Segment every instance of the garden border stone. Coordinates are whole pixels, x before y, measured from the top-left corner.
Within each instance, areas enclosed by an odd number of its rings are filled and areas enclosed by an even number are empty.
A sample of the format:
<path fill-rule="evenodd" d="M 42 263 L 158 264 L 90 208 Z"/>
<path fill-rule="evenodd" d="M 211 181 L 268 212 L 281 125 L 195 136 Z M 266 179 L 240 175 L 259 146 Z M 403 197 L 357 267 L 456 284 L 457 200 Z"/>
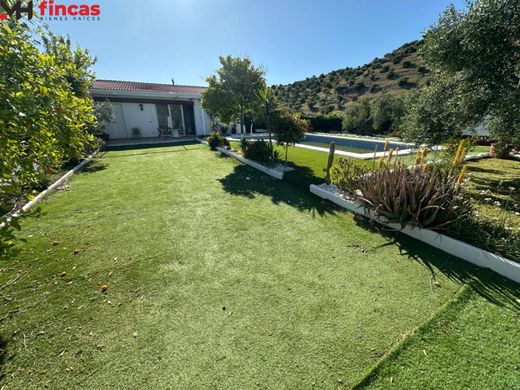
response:
<path fill-rule="evenodd" d="M 251 160 L 245 158 L 231 151 L 224 148 L 217 148 L 220 152 L 230 157 L 234 158 L 243 163 L 261 171 L 266 174 L 277 179 L 282 180 L 284 175 L 284 173 L 266 167 L 258 163 Z"/>
<path fill-rule="evenodd" d="M 7 223 L 14 217 L 19 216 L 20 212 L 25 212 L 42 200 L 48 195 L 55 190 L 62 184 L 70 178 L 78 171 L 82 168 L 87 164 L 92 161 L 99 151 L 99 149 L 91 154 L 84 160 L 82 161 L 66 173 L 53 183 L 46 189 L 38 194 L 34 199 L 28 202 L 17 211 L 7 218 Z M 0 228 L 4 227 L 5 223 L 0 224 Z"/>
<path fill-rule="evenodd" d="M 365 217 L 375 219 L 378 223 L 382 224 L 441 250 L 449 254 L 457 257 L 483 268 L 488 268 L 505 277 L 520 284 L 520 264 L 505 258 L 456 239 L 429 229 L 424 229 L 410 225 L 403 227 L 397 223 L 389 223 L 375 216 L 372 211 L 367 209 L 357 202 L 352 200 L 346 199 L 336 190 L 334 192 L 334 186 L 328 186 L 310 185 L 310 192 L 317 196 L 330 201 L 341 207 Z"/>

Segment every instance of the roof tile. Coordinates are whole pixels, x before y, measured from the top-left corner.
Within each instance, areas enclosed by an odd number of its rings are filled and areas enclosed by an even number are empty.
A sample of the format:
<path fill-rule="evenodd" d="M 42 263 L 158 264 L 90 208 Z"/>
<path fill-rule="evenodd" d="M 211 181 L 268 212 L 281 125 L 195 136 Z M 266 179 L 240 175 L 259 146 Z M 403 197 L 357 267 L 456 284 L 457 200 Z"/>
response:
<path fill-rule="evenodd" d="M 130 91 L 142 91 L 153 92 L 168 93 L 191 94 L 199 94 L 204 91 L 207 87 L 166 84 L 150 83 L 140 82 L 122 81 L 112 80 L 95 80 L 92 87 L 93 90 L 107 90 Z"/>

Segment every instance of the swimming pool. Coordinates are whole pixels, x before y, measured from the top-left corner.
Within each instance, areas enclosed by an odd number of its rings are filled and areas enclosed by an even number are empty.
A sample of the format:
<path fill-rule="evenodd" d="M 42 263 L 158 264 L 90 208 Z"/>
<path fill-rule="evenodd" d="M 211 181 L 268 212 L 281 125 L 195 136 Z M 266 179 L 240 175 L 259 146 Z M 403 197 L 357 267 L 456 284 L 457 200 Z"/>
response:
<path fill-rule="evenodd" d="M 360 138 L 337 136 L 333 136 L 310 134 L 306 134 L 304 139 L 299 143 L 306 145 L 320 147 L 328 149 L 331 142 L 335 142 L 337 150 L 348 152 L 361 154 L 368 153 L 380 152 L 384 151 L 385 140 Z M 399 148 L 401 150 L 406 149 L 410 149 L 412 145 L 400 142 L 389 142 L 389 148 L 395 149 Z"/>

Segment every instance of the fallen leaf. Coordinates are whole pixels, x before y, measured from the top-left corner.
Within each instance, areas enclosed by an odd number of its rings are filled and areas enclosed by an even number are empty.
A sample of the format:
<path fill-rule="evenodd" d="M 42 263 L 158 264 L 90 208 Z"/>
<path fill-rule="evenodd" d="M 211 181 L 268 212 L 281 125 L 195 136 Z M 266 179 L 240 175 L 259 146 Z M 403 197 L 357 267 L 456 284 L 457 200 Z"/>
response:
<path fill-rule="evenodd" d="M 76 248 L 75 250 L 74 248 L 73 254 L 75 254 L 75 255 L 80 253 L 81 251 L 81 249 L 80 248 Z"/>
<path fill-rule="evenodd" d="M 61 243 L 58 241 L 53 241 L 52 245 L 55 246 L 59 245 Z"/>
<path fill-rule="evenodd" d="M 103 284 L 101 287 L 101 293 L 106 293 L 109 287 L 109 285 L 107 284 Z"/>

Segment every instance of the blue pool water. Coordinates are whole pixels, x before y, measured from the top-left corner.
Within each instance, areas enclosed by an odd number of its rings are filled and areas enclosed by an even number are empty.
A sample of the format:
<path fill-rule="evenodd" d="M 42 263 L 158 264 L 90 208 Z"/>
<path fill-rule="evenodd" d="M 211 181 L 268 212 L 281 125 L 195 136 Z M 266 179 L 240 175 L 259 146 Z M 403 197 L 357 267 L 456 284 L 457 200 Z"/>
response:
<path fill-rule="evenodd" d="M 323 147 L 328 148 L 330 143 L 331 142 L 335 142 L 337 146 L 343 147 L 346 149 L 352 148 L 352 152 L 364 153 L 362 152 L 368 153 L 373 152 L 377 148 L 377 152 L 384 151 L 385 142 L 381 140 L 360 139 L 341 137 L 337 137 L 317 135 L 312 135 L 306 134 L 304 141 L 312 145 L 323 144 Z M 393 149 L 399 148 L 402 149 L 406 146 L 400 143 L 389 142 L 389 147 Z"/>

